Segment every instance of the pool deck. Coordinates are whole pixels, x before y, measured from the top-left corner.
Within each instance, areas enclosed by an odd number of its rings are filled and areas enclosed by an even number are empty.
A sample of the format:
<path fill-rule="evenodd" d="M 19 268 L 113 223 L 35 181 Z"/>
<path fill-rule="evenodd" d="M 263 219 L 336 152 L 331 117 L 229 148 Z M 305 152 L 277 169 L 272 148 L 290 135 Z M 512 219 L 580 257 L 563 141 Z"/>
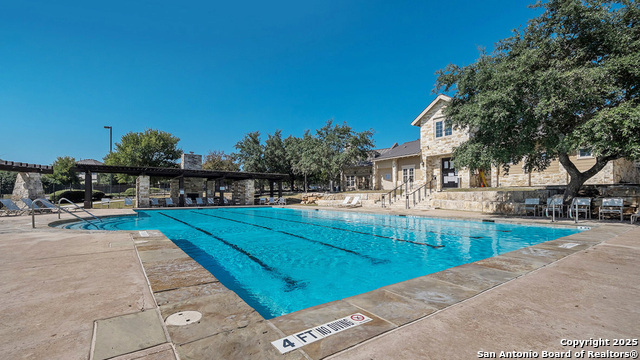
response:
<path fill-rule="evenodd" d="M 115 232 L 54 229 L 47 226 L 58 215 L 36 215 L 37 228 L 31 229 L 31 216 L 0 217 L 0 351 L 7 359 L 211 359 L 476 359 L 479 351 L 535 351 L 542 357 L 542 351 L 593 351 L 594 347 L 576 348 L 560 345 L 562 340 L 640 338 L 640 226 L 611 221 L 580 221 L 580 226 L 591 226 L 591 230 L 426 276 L 387 286 L 367 293 L 266 320 L 159 232 Z M 355 313 L 361 313 L 374 320 L 281 355 L 270 342 Z M 547 219 L 500 217 L 460 211 L 390 211 L 364 208 L 346 210 L 463 219 L 492 219 L 506 222 L 551 224 Z M 188 310 L 200 311 L 203 315 L 202 320 L 186 326 L 165 325 L 163 320 L 172 314 Z M 638 351 L 638 346 L 603 346 L 595 351 Z M 100 216 L 133 213 L 129 210 L 94 210 Z M 573 221 L 562 220 L 558 226 L 574 226 Z"/>

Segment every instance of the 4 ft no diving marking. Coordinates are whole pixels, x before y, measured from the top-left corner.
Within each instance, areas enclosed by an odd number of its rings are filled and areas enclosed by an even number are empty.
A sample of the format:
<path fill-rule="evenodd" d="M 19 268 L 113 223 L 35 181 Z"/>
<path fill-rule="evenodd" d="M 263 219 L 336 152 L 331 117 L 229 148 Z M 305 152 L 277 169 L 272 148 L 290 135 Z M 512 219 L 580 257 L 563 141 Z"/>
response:
<path fill-rule="evenodd" d="M 305 345 L 309 344 L 350 328 L 363 324 L 372 320 L 372 319 L 360 313 L 355 313 L 355 314 L 339 319 L 311 328 L 272 342 L 272 345 L 278 349 L 283 354 L 294 350 Z"/>

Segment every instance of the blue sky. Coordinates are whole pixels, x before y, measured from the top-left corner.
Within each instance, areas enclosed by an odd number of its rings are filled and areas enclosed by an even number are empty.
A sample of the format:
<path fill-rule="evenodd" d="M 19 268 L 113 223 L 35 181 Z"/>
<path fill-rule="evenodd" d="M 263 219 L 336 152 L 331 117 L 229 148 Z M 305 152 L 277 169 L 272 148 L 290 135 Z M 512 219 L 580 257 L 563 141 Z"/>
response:
<path fill-rule="evenodd" d="M 329 119 L 346 123 L 358 131 L 373 129 L 376 148 L 419 138 L 419 129 L 409 124 L 434 99 L 435 72 L 450 63 L 467 64 L 478 58 L 478 47 L 489 49 L 539 12 L 528 8 L 529 1 L 272 1 L 188 1 L 147 1 L 72 2 L 68 1 L 1 1 L 0 9 L 0 159 L 49 165 L 59 156 L 101 160 L 109 150 L 108 124 L 113 127 L 114 144 L 126 133 L 152 128 L 169 132 L 180 138 L 181 149 L 205 155 L 211 150 L 235 151 L 233 147 L 247 132 L 260 131 L 263 138 L 281 128 L 284 136 L 301 136 L 306 129 L 319 129 Z"/>

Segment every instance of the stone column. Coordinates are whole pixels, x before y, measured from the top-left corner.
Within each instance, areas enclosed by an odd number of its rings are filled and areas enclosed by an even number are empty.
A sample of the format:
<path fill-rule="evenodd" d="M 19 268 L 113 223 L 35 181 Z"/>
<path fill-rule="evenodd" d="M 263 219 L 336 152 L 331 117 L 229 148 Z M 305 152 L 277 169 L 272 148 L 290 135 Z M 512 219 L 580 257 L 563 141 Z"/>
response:
<path fill-rule="evenodd" d="M 255 184 L 255 180 L 249 179 L 251 180 L 243 180 L 242 183 L 244 183 L 244 187 L 245 195 L 244 197 L 245 201 L 245 205 L 254 205 Z"/>
<path fill-rule="evenodd" d="M 136 180 L 136 206 L 139 208 L 145 208 L 150 207 L 150 197 L 149 199 L 150 191 L 150 176 L 140 175 Z"/>
<path fill-rule="evenodd" d="M 393 159 L 392 162 L 392 176 L 393 186 L 394 188 L 398 186 L 398 174 L 397 163 L 397 159 Z"/>
<path fill-rule="evenodd" d="M 13 192 L 11 198 L 14 202 L 19 200 L 23 198 L 28 198 L 33 200 L 39 198 L 43 198 L 45 196 L 41 180 L 41 173 L 27 173 L 21 172 L 17 175 L 16 179 Z"/>

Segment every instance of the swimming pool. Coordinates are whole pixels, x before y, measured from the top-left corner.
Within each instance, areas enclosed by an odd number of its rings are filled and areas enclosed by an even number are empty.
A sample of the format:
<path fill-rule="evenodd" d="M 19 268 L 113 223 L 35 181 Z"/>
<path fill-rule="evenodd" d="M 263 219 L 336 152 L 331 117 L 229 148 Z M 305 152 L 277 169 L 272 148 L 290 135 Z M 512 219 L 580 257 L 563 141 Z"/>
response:
<path fill-rule="evenodd" d="M 388 285 L 580 232 L 576 229 L 416 217 L 406 217 L 348 212 L 305 210 L 282 208 L 225 208 L 195 209 L 138 211 L 138 216 L 105 218 L 101 225 L 104 230 L 159 230 L 267 319 L 324 303 L 360 294 Z M 75 223 L 64 226 L 68 228 L 95 228 L 84 223 Z"/>

